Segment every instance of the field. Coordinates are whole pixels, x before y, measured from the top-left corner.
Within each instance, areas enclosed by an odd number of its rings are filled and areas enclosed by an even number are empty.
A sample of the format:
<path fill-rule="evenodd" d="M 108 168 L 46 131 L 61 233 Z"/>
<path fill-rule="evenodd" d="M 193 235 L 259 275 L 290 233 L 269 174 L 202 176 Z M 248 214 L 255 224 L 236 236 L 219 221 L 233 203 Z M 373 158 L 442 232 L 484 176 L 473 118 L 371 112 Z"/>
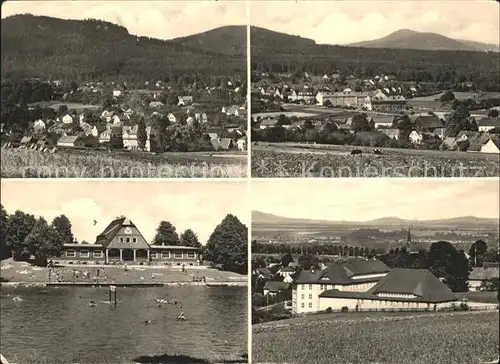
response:
<path fill-rule="evenodd" d="M 98 105 L 95 105 L 78 103 L 68 102 L 69 103 L 61 102 L 37 102 L 29 105 L 32 106 L 38 105 L 42 107 L 49 107 L 55 110 L 56 111 L 58 111 L 59 107 L 65 104 L 68 108 L 68 110 L 97 110 L 102 106 Z"/>
<path fill-rule="evenodd" d="M 156 155 L 127 152 L 113 152 L 81 150 L 63 150 L 53 154 L 31 150 L 1 149 L 1 177 L 6 178 L 141 178 L 158 178 L 181 177 L 188 178 L 201 177 L 212 178 L 245 177 L 247 173 L 247 159 L 246 154 L 238 153 L 233 154 L 197 152 L 189 153 L 167 153 L 160 155 Z"/>
<path fill-rule="evenodd" d="M 496 177 L 500 176 L 499 156 L 495 154 L 485 154 L 462 152 L 404 149 L 378 148 L 382 150 L 382 155 L 376 155 L 370 154 L 374 148 L 366 147 L 287 143 L 259 143 L 252 146 L 252 160 L 251 165 L 252 177 Z M 361 149 L 366 154 L 360 155 L 349 155 L 352 149 Z"/>
<path fill-rule="evenodd" d="M 282 363 L 305 363 L 326 364 L 335 363 L 424 364 L 461 363 L 468 364 L 497 359 L 499 342 L 498 310 L 494 312 L 465 312 L 430 314 L 396 314 L 390 315 L 386 313 L 354 314 L 339 314 L 321 315 L 285 320 L 253 326 L 252 344 L 253 362 Z"/>

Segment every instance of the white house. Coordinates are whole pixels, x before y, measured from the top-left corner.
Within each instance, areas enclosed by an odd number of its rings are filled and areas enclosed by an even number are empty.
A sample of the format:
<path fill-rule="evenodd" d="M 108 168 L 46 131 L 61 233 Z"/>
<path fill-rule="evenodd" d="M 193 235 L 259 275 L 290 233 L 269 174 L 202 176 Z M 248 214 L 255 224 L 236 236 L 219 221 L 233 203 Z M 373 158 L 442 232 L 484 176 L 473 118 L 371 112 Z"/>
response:
<path fill-rule="evenodd" d="M 437 310 L 448 307 L 459 302 L 458 297 L 443 283 L 427 269 L 411 269 L 395 268 L 368 290 L 358 291 L 344 291 L 336 289 L 330 289 L 323 292 L 319 295 L 319 311 L 332 310 L 339 310 L 346 309 L 350 311 L 377 310 L 388 309 L 406 311 L 404 310 L 420 309 Z"/>
<path fill-rule="evenodd" d="M 291 277 L 295 274 L 296 270 L 290 267 L 286 267 L 281 269 L 278 272 L 278 274 L 282 276 L 284 282 L 293 282 L 293 277 Z"/>
<path fill-rule="evenodd" d="M 480 152 L 482 153 L 486 153 L 499 154 L 500 152 L 500 143 L 497 141 L 496 143 L 493 139 L 489 139 L 489 141 L 481 147 Z"/>
<path fill-rule="evenodd" d="M 423 135 L 415 130 L 414 130 L 410 133 L 409 138 L 412 143 L 417 145 L 422 143 L 423 137 Z"/>
<path fill-rule="evenodd" d="M 67 114 L 66 115 L 62 117 L 62 122 L 65 124 L 69 124 L 73 122 L 73 117 L 71 115 Z"/>
<path fill-rule="evenodd" d="M 238 150 L 243 151 L 245 151 L 247 148 L 247 136 L 240 138 L 237 141 L 237 146 Z"/>
<path fill-rule="evenodd" d="M 79 147 L 83 146 L 83 142 L 82 142 L 80 137 L 78 136 L 62 136 L 57 142 L 57 146 L 60 147 Z"/>
<path fill-rule="evenodd" d="M 479 132 L 487 132 L 495 128 L 500 128 L 500 118 L 483 118 L 477 122 Z"/>
<path fill-rule="evenodd" d="M 167 117 L 169 121 L 169 122 L 173 123 L 176 123 L 177 121 L 177 120 L 174 114 L 173 113 L 169 113 L 167 116 Z"/>
<path fill-rule="evenodd" d="M 113 97 L 118 97 L 122 95 L 122 91 L 120 90 L 113 90 Z"/>
<path fill-rule="evenodd" d="M 138 125 L 134 125 L 132 126 L 124 126 L 122 130 L 122 134 L 123 142 L 124 149 L 136 149 L 138 146 L 137 135 L 138 129 Z"/>
<path fill-rule="evenodd" d="M 292 296 L 293 313 L 299 313 L 316 312 L 320 310 L 320 294 L 328 290 L 334 290 L 352 292 L 363 292 L 368 290 L 390 271 L 390 268 L 378 259 L 364 259 L 356 258 L 348 260 L 334 262 L 322 270 L 314 269 L 301 271 L 295 281 Z"/>
<path fill-rule="evenodd" d="M 46 126 L 44 121 L 40 119 L 39 119 L 34 122 L 33 127 L 34 131 L 37 132 L 45 130 Z"/>

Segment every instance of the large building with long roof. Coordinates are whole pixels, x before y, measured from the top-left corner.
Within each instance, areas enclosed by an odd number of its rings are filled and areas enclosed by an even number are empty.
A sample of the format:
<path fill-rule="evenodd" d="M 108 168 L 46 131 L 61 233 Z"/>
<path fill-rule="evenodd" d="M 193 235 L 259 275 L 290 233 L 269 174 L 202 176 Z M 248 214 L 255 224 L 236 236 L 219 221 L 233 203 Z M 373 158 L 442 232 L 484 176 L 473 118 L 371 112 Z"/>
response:
<path fill-rule="evenodd" d="M 122 216 L 114 220 L 98 235 L 94 244 L 65 244 L 61 256 L 53 258 L 54 263 L 71 263 L 76 264 L 85 262 L 88 264 L 121 264 L 125 263 L 142 265 L 149 264 L 172 265 L 200 265 L 201 250 L 195 247 L 171 245 L 153 245 L 148 243 L 135 224 L 127 218 Z"/>

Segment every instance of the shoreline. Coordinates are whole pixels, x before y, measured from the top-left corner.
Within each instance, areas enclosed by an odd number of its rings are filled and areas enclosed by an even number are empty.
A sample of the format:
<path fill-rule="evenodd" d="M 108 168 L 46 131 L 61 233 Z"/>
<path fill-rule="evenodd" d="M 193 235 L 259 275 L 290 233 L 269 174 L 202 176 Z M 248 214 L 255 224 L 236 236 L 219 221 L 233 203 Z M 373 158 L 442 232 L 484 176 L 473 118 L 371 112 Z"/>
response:
<path fill-rule="evenodd" d="M 55 283 L 37 282 L 0 282 L 0 287 L 21 287 L 25 288 L 32 287 L 107 287 L 111 286 L 120 287 L 129 287 L 133 288 L 142 287 L 154 287 L 177 286 L 195 286 L 218 287 L 248 287 L 248 281 L 235 281 L 205 282 L 207 283 L 199 282 L 180 281 L 178 282 L 145 283 L 136 283 L 132 282 L 128 283 L 99 283 L 99 284 L 88 282 L 59 282 Z"/>

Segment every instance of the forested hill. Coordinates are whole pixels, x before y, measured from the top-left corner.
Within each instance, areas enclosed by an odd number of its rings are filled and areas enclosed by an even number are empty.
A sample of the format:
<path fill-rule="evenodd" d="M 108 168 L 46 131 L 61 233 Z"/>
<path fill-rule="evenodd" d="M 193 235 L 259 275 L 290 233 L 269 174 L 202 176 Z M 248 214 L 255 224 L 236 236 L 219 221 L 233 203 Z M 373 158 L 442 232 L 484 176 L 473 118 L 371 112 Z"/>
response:
<path fill-rule="evenodd" d="M 227 27 L 212 31 L 209 37 L 203 34 L 168 41 L 132 35 L 123 27 L 111 23 L 98 20 L 67 20 L 26 14 L 12 16 L 2 20 L 1 45 L 2 77 L 33 77 L 83 80 L 94 79 L 111 79 L 119 76 L 129 80 L 160 79 L 165 75 L 178 74 L 187 70 L 210 75 L 230 75 L 236 72 L 245 74 L 245 60 L 244 48 L 235 49 L 234 44 L 238 43 L 245 44 L 246 37 L 242 31 L 235 31 L 235 27 Z M 211 39 L 208 43 L 202 40 Z"/>
<path fill-rule="evenodd" d="M 426 50 L 353 47 L 315 44 L 315 41 L 255 27 L 251 27 L 251 44 L 252 70 L 259 72 L 291 73 L 307 71 L 316 74 L 332 73 L 338 71 L 346 75 L 354 75 L 360 78 L 371 78 L 378 74 L 385 74 L 394 75 L 400 81 L 433 82 L 440 82 L 451 85 L 463 82 L 474 82 L 478 88 L 484 91 L 500 91 L 500 59 L 497 53 L 462 51 Z"/>

